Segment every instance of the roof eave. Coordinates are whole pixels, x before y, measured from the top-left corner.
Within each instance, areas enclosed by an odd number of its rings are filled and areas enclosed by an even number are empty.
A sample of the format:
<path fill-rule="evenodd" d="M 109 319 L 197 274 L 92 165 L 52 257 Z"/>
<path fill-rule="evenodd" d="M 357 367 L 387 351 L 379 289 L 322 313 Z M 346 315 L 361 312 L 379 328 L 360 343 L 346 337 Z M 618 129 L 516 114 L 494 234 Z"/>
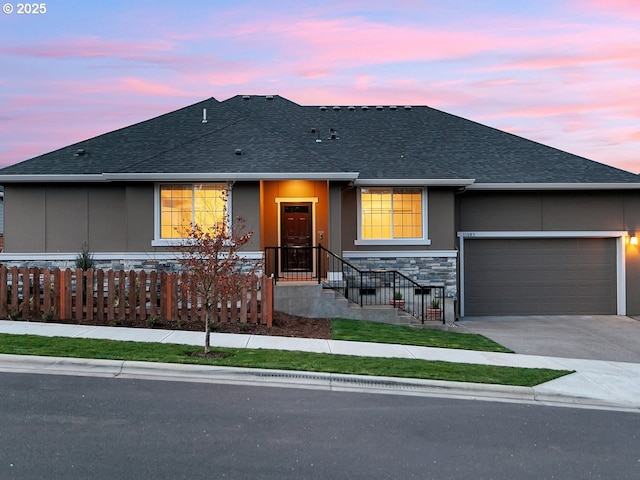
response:
<path fill-rule="evenodd" d="M 266 172 L 247 173 L 229 172 L 221 172 L 205 173 L 202 172 L 198 173 L 108 173 L 102 174 L 110 181 L 219 181 L 247 181 L 270 180 L 317 180 L 354 181 L 358 176 L 359 172 L 293 172 L 282 173 Z"/>
<path fill-rule="evenodd" d="M 465 187 L 474 184 L 475 179 L 446 179 L 416 178 L 402 178 L 400 179 L 358 179 L 355 181 L 355 185 L 360 186 L 442 186 Z"/>
<path fill-rule="evenodd" d="M 0 184 L 15 183 L 83 183 L 112 182 L 127 182 L 188 181 L 247 181 L 270 180 L 317 180 L 354 181 L 359 176 L 358 172 L 331 172 L 269 173 L 262 172 L 258 173 L 106 173 L 91 175 L 0 175 Z"/>
<path fill-rule="evenodd" d="M 475 183 L 467 187 L 468 190 L 605 190 L 628 189 L 640 189 L 640 182 L 618 183 L 614 182 L 608 183 L 599 182 L 601 183 Z"/>
<path fill-rule="evenodd" d="M 13 175 L 9 174 L 0 175 L 0 184 L 15 183 L 51 183 L 66 182 L 87 183 L 104 182 L 109 181 L 101 174 L 90 174 L 68 175 L 51 175 L 37 174 L 33 175 L 29 174 L 17 174 Z"/>

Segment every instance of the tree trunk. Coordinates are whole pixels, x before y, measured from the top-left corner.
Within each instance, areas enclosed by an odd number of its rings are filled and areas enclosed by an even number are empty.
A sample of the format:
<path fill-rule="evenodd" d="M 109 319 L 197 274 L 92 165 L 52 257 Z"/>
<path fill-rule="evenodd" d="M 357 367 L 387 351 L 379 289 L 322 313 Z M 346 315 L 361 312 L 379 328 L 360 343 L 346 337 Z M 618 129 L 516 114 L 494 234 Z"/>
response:
<path fill-rule="evenodd" d="M 210 334 L 211 330 L 210 326 L 211 314 L 211 303 L 207 301 L 206 305 L 205 318 L 205 341 L 204 352 L 207 356 L 210 352 Z"/>

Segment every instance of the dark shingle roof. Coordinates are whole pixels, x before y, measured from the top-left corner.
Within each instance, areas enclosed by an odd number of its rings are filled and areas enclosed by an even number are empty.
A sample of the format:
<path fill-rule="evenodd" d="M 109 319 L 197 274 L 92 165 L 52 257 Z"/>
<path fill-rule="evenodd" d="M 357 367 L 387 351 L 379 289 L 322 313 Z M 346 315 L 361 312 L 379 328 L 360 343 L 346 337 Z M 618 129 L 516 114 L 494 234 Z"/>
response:
<path fill-rule="evenodd" d="M 476 179 L 476 183 L 638 183 L 638 175 L 602 164 L 425 106 L 369 108 L 342 106 L 300 106 L 279 96 L 237 96 L 222 102 L 212 98 L 143 122 L 80 142 L 0 170 L 0 176 L 17 175 L 79 175 L 108 173 L 135 174 L 155 173 L 180 174 L 217 172 L 287 174 L 314 172 L 359 172 L 358 179 Z M 207 108 L 207 123 L 202 123 L 202 111 Z M 236 155 L 236 149 L 242 149 L 242 155 Z M 84 154 L 76 155 L 83 148 Z"/>

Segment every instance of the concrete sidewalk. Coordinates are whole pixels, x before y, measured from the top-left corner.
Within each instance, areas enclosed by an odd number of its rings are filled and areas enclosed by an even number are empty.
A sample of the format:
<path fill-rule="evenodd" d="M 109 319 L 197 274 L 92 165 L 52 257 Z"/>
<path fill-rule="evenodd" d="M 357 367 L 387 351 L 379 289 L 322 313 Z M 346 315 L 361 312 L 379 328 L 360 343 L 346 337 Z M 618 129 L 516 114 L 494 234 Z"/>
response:
<path fill-rule="evenodd" d="M 535 387 L 510 387 L 480 384 L 300 372 L 271 371 L 251 369 L 101 360 L 69 359 L 0 355 L 0 371 L 114 376 L 126 378 L 149 378 L 191 381 L 239 383 L 259 383 L 273 385 L 353 391 L 380 391 L 395 393 L 484 399 L 640 411 L 640 364 L 631 363 L 473 351 L 375 343 L 268 336 L 212 333 L 211 346 L 239 348 L 258 348 L 375 357 L 392 357 L 530 368 L 544 368 L 576 371 L 572 374 Z M 104 327 L 0 320 L 0 333 L 107 339 L 129 341 L 203 345 L 204 333 L 193 332 L 115 327 Z"/>

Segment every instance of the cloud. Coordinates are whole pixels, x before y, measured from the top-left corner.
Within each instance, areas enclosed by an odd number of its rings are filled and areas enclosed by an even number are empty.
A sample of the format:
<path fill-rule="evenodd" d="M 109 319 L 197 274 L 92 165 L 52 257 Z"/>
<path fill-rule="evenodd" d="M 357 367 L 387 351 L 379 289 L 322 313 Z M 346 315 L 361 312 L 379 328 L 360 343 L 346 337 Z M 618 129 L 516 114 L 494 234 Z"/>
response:
<path fill-rule="evenodd" d="M 526 54 L 522 60 L 517 60 L 494 66 L 494 70 L 533 70 L 538 71 L 548 69 L 561 69 L 576 68 L 606 64 L 618 63 L 617 68 L 627 69 L 637 71 L 640 66 L 640 45 L 636 44 L 623 44 L 616 42 L 609 42 L 606 46 L 602 46 L 603 41 L 599 47 L 593 48 L 583 53 L 571 55 L 551 53 L 544 56 Z"/>
<path fill-rule="evenodd" d="M 138 78 L 123 78 L 117 88 L 127 93 L 147 95 L 160 96 L 182 97 L 191 96 L 191 93 L 182 89 L 173 87 L 170 85 Z"/>
<path fill-rule="evenodd" d="M 640 3 L 636 0 L 573 0 L 572 3 L 577 8 L 589 10 L 599 14 L 606 14 L 626 20 L 640 20 Z"/>
<path fill-rule="evenodd" d="M 614 132 L 612 136 L 615 143 L 630 143 L 634 142 L 640 144 L 640 130 L 624 130 L 622 131 Z"/>
<path fill-rule="evenodd" d="M 447 30 L 421 25 L 381 23 L 353 17 L 328 19 L 316 18 L 295 19 L 282 18 L 278 20 L 266 19 L 240 25 L 218 31 L 215 36 L 219 38 L 231 37 L 236 42 L 251 42 L 271 60 L 270 51 L 276 56 L 279 64 L 289 66 L 289 70 L 310 77 L 326 76 L 341 69 L 367 65 L 391 64 L 405 62 L 418 62 L 466 57 L 499 45 L 499 41 L 491 36 L 480 33 Z"/>
<path fill-rule="evenodd" d="M 161 61 L 164 54 L 173 50 L 173 43 L 165 40 L 150 40 L 133 42 L 113 39 L 105 39 L 97 37 L 78 37 L 64 40 L 55 40 L 47 42 L 20 44 L 7 45 L 0 47 L 0 52 L 5 54 L 50 59 L 57 59 L 82 58 L 86 59 L 97 58 L 144 59 L 148 61 Z"/>

